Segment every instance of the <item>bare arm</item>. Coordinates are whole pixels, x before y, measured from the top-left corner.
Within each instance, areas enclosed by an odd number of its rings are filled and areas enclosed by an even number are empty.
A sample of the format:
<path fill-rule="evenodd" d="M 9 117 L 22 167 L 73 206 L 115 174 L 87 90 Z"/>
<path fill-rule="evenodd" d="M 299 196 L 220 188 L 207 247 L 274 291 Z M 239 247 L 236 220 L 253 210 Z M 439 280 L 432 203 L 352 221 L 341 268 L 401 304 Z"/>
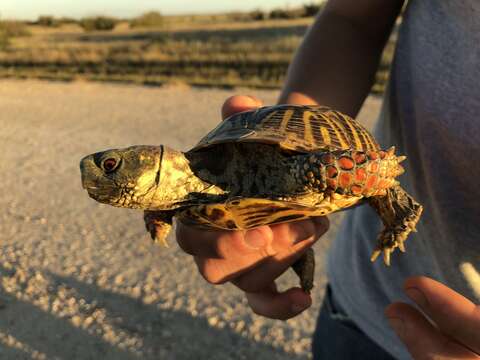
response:
<path fill-rule="evenodd" d="M 289 69 L 287 79 L 279 101 L 281 103 L 320 104 L 327 105 L 353 116 L 357 114 L 364 100 L 370 91 L 383 49 L 396 19 L 400 12 L 403 5 L 404 0 L 330 0 L 319 15 L 299 48 Z"/>

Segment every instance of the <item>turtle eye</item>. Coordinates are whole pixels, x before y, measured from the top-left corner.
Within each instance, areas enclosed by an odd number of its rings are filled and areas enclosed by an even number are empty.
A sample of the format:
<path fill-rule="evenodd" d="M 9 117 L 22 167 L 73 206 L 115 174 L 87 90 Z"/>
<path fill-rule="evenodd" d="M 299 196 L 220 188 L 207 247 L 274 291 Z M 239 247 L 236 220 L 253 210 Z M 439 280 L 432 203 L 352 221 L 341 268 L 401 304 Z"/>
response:
<path fill-rule="evenodd" d="M 112 158 L 106 158 L 102 163 L 102 168 L 108 173 L 114 171 L 117 167 L 119 162 L 116 159 Z"/>

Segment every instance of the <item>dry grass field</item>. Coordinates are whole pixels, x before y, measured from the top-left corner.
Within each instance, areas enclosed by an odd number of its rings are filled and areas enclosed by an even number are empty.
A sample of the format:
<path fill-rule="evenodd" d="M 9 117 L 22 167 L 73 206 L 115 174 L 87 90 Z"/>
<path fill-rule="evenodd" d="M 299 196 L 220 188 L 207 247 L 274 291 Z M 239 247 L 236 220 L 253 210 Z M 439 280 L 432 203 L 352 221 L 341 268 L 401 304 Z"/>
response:
<path fill-rule="evenodd" d="M 241 21 L 230 15 L 166 17 L 160 26 L 146 28 L 129 26 L 129 22 L 119 22 L 112 31 L 85 32 L 78 24 L 65 24 L 57 27 L 27 26 L 29 36 L 12 37 L 0 52 L 0 77 L 33 78 L 59 80 L 87 79 L 155 85 L 170 83 L 183 83 L 199 86 L 231 87 L 238 86 L 261 88 L 279 88 L 283 82 L 288 65 L 304 34 L 314 18 L 276 19 Z M 383 91 L 387 77 L 387 71 L 392 57 L 394 40 L 387 46 L 373 91 L 379 93 Z"/>

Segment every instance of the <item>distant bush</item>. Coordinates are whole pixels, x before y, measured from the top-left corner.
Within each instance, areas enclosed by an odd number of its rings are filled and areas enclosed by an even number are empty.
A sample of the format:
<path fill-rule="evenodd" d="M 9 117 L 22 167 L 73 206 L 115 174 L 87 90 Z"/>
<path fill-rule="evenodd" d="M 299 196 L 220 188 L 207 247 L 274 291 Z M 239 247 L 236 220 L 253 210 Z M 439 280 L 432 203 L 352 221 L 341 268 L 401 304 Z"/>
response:
<path fill-rule="evenodd" d="M 248 13 L 237 11 L 233 12 L 230 12 L 225 14 L 226 18 L 228 21 L 239 22 L 247 22 L 251 20 L 249 13 Z"/>
<path fill-rule="evenodd" d="M 306 4 L 303 6 L 304 10 L 304 16 L 307 17 L 311 17 L 316 16 L 317 13 L 322 9 L 323 5 L 323 3 L 317 3 L 319 4 L 311 3 L 310 4 Z"/>
<path fill-rule="evenodd" d="M 67 24 L 75 24 L 79 22 L 76 19 L 68 17 L 61 17 L 56 20 L 58 21 L 60 25 Z"/>
<path fill-rule="evenodd" d="M 94 17 L 84 18 L 79 21 L 79 25 L 86 31 L 108 31 L 113 30 L 118 22 L 118 20 L 114 18 L 101 16 Z"/>
<path fill-rule="evenodd" d="M 250 18 L 255 21 L 261 20 L 265 20 L 267 18 L 267 14 L 264 12 L 260 10 L 255 10 L 251 12 L 250 11 L 249 16 Z"/>
<path fill-rule="evenodd" d="M 151 11 L 146 13 L 145 13 L 138 17 L 130 21 L 130 27 L 134 28 L 137 27 L 162 27 L 164 24 L 164 19 L 163 17 L 159 12 L 155 11 Z"/>
<path fill-rule="evenodd" d="M 41 15 L 43 16 L 39 16 L 36 22 L 37 25 L 48 27 L 58 27 L 60 24 L 59 20 L 52 16 L 48 15 Z"/>
<path fill-rule="evenodd" d="M 269 16 L 269 18 L 274 19 L 290 19 L 299 18 L 303 16 L 304 12 L 303 8 L 288 9 L 284 9 L 278 8 L 270 11 Z"/>

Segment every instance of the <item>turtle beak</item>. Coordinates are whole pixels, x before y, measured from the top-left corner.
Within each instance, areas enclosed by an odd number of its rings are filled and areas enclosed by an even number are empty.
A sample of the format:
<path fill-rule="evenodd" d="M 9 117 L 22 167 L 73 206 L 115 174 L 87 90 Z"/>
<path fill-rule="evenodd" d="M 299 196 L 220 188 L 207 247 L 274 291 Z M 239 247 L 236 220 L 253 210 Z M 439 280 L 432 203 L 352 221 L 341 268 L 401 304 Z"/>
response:
<path fill-rule="evenodd" d="M 95 161 L 95 156 L 98 154 L 93 154 L 81 159 L 80 166 L 82 186 L 88 193 L 90 197 L 100 202 L 116 206 L 117 202 L 121 195 L 122 190 L 113 180 L 108 178 L 100 167 L 98 167 Z"/>
<path fill-rule="evenodd" d="M 80 162 L 80 166 L 82 186 L 85 190 L 96 189 L 95 182 L 92 180 L 96 177 L 91 175 L 95 174 L 98 170 L 98 169 L 95 163 L 92 154 L 83 158 Z"/>

